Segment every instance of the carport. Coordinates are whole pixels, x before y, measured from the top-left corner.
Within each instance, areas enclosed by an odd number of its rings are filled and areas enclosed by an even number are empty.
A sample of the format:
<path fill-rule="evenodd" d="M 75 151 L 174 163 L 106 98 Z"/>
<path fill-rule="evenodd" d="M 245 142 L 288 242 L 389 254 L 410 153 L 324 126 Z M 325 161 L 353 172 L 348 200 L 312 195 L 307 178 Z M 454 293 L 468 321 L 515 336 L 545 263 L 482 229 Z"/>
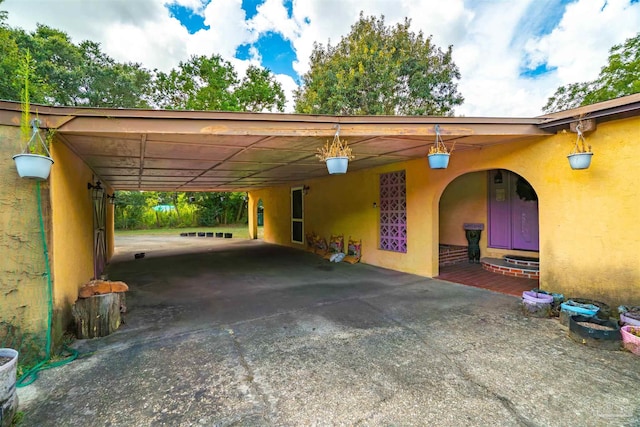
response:
<path fill-rule="evenodd" d="M 397 117 L 338 117 L 195 112 L 82 109 L 38 107 L 41 120 L 59 131 L 52 150 L 56 162 L 49 183 L 55 299 L 59 324 L 65 324 L 65 311 L 75 299 L 78 286 L 93 274 L 90 195 L 86 186 L 101 181 L 109 193 L 116 190 L 248 191 L 251 203 L 250 229 L 254 230 L 257 199 L 266 199 L 265 243 L 250 240 L 184 253 L 150 253 L 143 259 L 114 259 L 108 274 L 131 283 L 131 311 L 127 325 L 107 338 L 84 343 L 93 356 L 47 373 L 21 396 L 33 425 L 46 425 L 53 411 L 70 424 L 179 424 L 304 425 L 331 422 L 349 424 L 562 424 L 565 416 L 584 424 L 636 424 L 640 405 L 636 362 L 628 352 L 603 353 L 572 342 L 554 320 L 530 320 L 520 315 L 517 298 L 430 279 L 437 267 L 438 206 L 442 192 L 456 176 L 499 168 L 512 169 L 538 185 L 553 176 L 555 180 L 540 191 L 560 213 L 565 205 L 557 201 L 570 189 L 573 202 L 589 204 L 594 194 L 588 186 L 575 187 L 589 181 L 589 174 L 569 180 L 554 152 L 570 139 L 541 130 L 548 119 L 557 124 L 549 132 L 568 128 L 575 111 L 561 117 L 524 119 Z M 342 229 L 358 224 L 363 240 L 374 242 L 376 176 L 399 169 L 407 171 L 408 227 L 418 236 L 408 238 L 409 256 L 368 249 L 373 254 L 360 265 L 330 264 L 289 241 L 290 189 L 310 187 L 308 227 Z M 324 167 L 314 157 L 315 150 L 334 135 L 338 126 L 357 156 L 345 177 L 327 177 Z M 424 158 L 438 124 L 448 145 L 456 144 L 456 162 L 446 171 L 427 171 Z M 596 143 L 624 140 L 638 119 L 618 115 L 594 134 Z M 20 105 L 0 102 L 0 131 L 13 139 Z M 558 255 L 572 251 L 560 232 L 547 232 L 559 241 L 548 247 Z M 583 264 L 600 254 L 579 248 Z M 593 108 L 610 112 L 629 100 Z M 622 171 L 609 170 L 606 182 L 617 179 Z M 556 231 L 577 221 L 558 219 Z M 607 217 L 594 226 L 617 223 Z M 612 187 L 603 185 L 603 201 Z M 108 235 L 114 235 L 107 211 Z M 625 253 L 617 255 L 616 262 L 625 263 Z M 563 258 L 563 269 L 574 264 Z M 558 215 L 548 210 L 545 220 Z M 317 220 L 327 215 L 330 224 Z"/>
<path fill-rule="evenodd" d="M 518 298 L 362 264 L 329 263 L 310 253 L 254 240 L 218 241 L 200 238 L 198 248 L 175 249 L 178 237 L 156 237 L 154 242 L 131 242 L 131 251 L 117 254 L 108 270 L 111 276 L 129 282 L 127 323 L 109 337 L 76 342 L 83 356 L 66 366 L 42 372 L 35 384 L 19 390 L 25 426 L 144 425 L 554 425 L 566 423 L 589 425 L 634 425 L 640 418 L 640 375 L 633 354 L 602 351 L 573 342 L 556 320 L 528 319 L 520 314 Z M 143 259 L 133 259 L 136 245 L 150 243 L 156 248 Z"/>
<path fill-rule="evenodd" d="M 291 241 L 291 191 L 304 189 L 304 229 L 328 236 L 337 232 L 363 240 L 363 263 L 426 277 L 438 276 L 438 244 L 441 231 L 439 207 L 441 195 L 454 179 L 468 173 L 477 189 L 471 209 L 460 203 L 454 211 L 442 211 L 456 220 L 447 225 L 458 234 L 463 223 L 486 221 L 485 172 L 503 168 L 528 180 L 545 203 L 539 222 L 545 246 L 540 249 L 542 287 L 566 293 L 580 291 L 584 296 L 610 300 L 611 304 L 637 300 L 637 287 L 633 287 L 634 242 L 629 239 L 638 223 L 625 203 L 619 213 L 606 207 L 619 204 L 620 194 L 635 194 L 637 186 L 630 185 L 634 163 L 616 163 L 618 151 L 623 159 L 632 159 L 638 144 L 630 144 L 640 110 L 639 94 L 546 117 L 526 118 L 408 117 L 356 117 L 242 113 L 101 109 L 33 106 L 45 126 L 58 131 L 51 151 L 56 163 L 42 192 L 54 290 L 54 341 L 58 341 L 70 319 L 70 310 L 80 286 L 95 275 L 94 260 L 93 204 L 89 188 L 100 182 L 110 196 L 115 190 L 244 191 L 249 192 L 249 233 L 255 237 L 258 200 L 265 203 L 265 242 L 302 249 L 305 243 Z M 395 252 L 379 247 L 379 176 L 398 173 L 405 185 L 399 205 L 406 209 L 401 237 L 406 246 Z M 569 170 L 565 156 L 576 136 L 569 129 L 585 114 L 594 123 L 589 142 L 602 149 L 596 168 L 582 174 Z M 351 146 L 356 156 L 345 176 L 327 176 L 324 165 L 315 159 L 315 151 L 338 132 Z M 5 158 L 10 160 L 13 142 L 17 142 L 20 104 L 0 101 L 0 132 L 7 143 L 2 147 Z M 428 149 L 434 141 L 437 124 L 446 145 L 456 147 L 448 170 L 429 170 L 426 160 Z M 34 198 L 29 183 L 19 181 L 9 160 L 1 171 L 9 186 L 21 190 L 19 199 Z M 113 254 L 113 207 L 107 205 L 105 218 L 106 256 Z M 22 214 L 13 192 L 2 193 L 8 209 L 2 217 L 14 217 Z M 596 236 L 607 236 L 599 245 L 592 245 L 588 235 L 576 240 L 573 229 L 591 229 Z M 22 307 L 29 295 L 13 292 L 11 306 Z M 464 184 L 453 192 L 454 200 L 467 201 Z M 594 223 L 589 215 L 572 215 L 576 208 L 588 211 L 600 220 Z M 18 279 L 31 267 L 26 264 L 14 276 Z M 34 317 L 46 312 L 34 302 Z M 10 250 L 32 252 L 24 244 Z M 481 241 L 482 251 L 490 248 Z"/>

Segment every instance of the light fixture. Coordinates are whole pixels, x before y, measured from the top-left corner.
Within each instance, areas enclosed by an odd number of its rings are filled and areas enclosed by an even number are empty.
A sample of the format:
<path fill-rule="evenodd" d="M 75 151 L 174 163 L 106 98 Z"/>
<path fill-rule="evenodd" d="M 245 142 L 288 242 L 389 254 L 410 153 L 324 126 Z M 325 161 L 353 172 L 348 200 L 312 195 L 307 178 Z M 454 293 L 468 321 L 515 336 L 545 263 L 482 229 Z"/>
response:
<path fill-rule="evenodd" d="M 308 195 L 309 191 L 310 191 L 310 187 L 308 185 L 304 185 L 303 187 L 303 191 L 304 195 Z"/>
<path fill-rule="evenodd" d="M 503 177 L 501 171 L 502 170 L 498 170 L 496 174 L 494 176 L 494 184 L 502 184 L 503 182 Z"/>
<path fill-rule="evenodd" d="M 103 198 L 104 194 L 104 189 L 101 185 L 101 181 L 96 181 L 96 184 L 88 183 L 87 184 L 87 189 L 92 190 L 92 199 L 95 200 L 100 200 Z"/>
<path fill-rule="evenodd" d="M 116 197 L 115 193 L 111 195 L 107 195 L 107 200 L 109 204 L 114 205 L 116 204 Z"/>

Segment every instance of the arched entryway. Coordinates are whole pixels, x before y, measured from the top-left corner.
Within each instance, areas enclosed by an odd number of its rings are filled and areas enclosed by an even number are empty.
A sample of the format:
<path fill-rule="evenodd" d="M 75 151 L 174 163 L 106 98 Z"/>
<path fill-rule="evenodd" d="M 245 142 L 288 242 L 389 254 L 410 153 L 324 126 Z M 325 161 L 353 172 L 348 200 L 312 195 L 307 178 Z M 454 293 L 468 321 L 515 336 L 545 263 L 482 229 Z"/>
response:
<path fill-rule="evenodd" d="M 456 178 L 448 184 L 441 196 L 439 206 L 439 278 L 449 281 L 481 287 L 515 295 L 538 286 L 539 230 L 537 193 L 525 178 L 509 170 L 499 169 L 466 173 Z M 474 249 L 475 243 L 480 256 L 473 256 L 470 246 Z M 480 238 L 476 239 L 479 230 Z"/>

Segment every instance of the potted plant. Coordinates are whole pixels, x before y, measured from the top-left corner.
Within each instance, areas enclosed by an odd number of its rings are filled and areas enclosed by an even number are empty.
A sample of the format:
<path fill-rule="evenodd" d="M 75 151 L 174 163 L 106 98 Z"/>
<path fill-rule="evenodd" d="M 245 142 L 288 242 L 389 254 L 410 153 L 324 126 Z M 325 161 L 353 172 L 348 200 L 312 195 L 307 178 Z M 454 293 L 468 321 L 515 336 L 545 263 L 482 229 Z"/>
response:
<path fill-rule="evenodd" d="M 328 141 L 322 148 L 318 148 L 318 152 L 316 155 L 320 160 L 326 162 L 329 174 L 342 174 L 346 173 L 348 166 L 348 161 L 355 158 L 350 147 L 348 147 L 348 142 L 339 138 L 339 128 L 331 142 Z"/>
<path fill-rule="evenodd" d="M 28 50 L 21 64 L 20 69 L 24 83 L 21 95 L 22 112 L 21 117 L 21 132 L 22 153 L 13 156 L 19 176 L 25 178 L 44 180 L 48 178 L 53 161 L 50 153 L 48 147 L 54 135 L 54 131 L 50 129 L 47 133 L 46 140 L 42 138 L 40 127 L 40 121 L 37 117 L 32 119 L 30 109 L 30 80 L 33 73 L 33 61 Z"/>
<path fill-rule="evenodd" d="M 571 167 L 574 170 L 578 170 L 587 169 L 590 165 L 592 159 L 593 153 L 591 150 L 591 146 L 586 144 L 585 139 L 582 133 L 582 124 L 578 123 L 576 127 L 577 137 L 573 148 L 569 155 L 567 156 Z"/>
<path fill-rule="evenodd" d="M 449 162 L 450 154 L 453 150 L 453 145 L 451 149 L 452 150 L 448 150 L 442 139 L 440 135 L 440 130 L 439 125 L 435 125 L 436 138 L 433 146 L 429 148 L 428 159 L 430 168 L 435 169 L 446 169 Z"/>

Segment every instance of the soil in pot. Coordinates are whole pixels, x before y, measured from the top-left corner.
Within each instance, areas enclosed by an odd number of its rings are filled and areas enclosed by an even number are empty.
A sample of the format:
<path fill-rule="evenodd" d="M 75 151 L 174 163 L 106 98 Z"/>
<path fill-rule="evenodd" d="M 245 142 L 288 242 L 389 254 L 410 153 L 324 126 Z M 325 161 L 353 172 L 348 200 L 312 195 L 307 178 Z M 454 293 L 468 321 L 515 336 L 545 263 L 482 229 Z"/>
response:
<path fill-rule="evenodd" d="M 609 350 L 620 350 L 621 346 L 621 335 L 619 327 L 615 321 L 607 320 L 603 320 L 596 317 L 591 317 L 575 315 L 570 317 L 569 324 L 569 335 L 574 341 L 591 347 Z"/>

